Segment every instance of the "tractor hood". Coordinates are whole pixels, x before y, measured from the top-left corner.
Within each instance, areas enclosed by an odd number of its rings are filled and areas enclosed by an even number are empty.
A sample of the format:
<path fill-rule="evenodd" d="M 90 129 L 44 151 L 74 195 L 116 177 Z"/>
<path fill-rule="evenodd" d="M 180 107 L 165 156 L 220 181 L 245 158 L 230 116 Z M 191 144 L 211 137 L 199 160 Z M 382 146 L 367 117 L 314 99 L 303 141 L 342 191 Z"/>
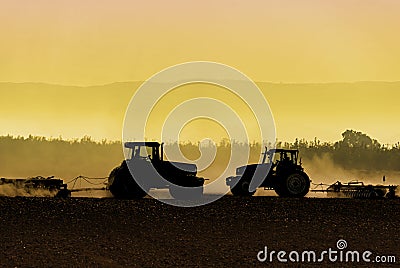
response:
<path fill-rule="evenodd" d="M 242 166 L 237 168 L 236 171 L 236 175 L 240 176 L 245 174 L 248 175 L 253 175 L 258 167 L 259 168 L 262 170 L 266 170 L 269 166 L 269 164 L 249 164 L 251 165 Z"/>
<path fill-rule="evenodd" d="M 177 168 L 185 172 L 192 174 L 196 174 L 197 172 L 197 166 L 194 164 L 185 163 L 177 162 L 168 162 L 173 165 Z"/>
<path fill-rule="evenodd" d="M 252 164 L 244 166 L 238 167 L 236 170 L 236 175 L 241 176 L 245 175 L 248 176 L 253 176 L 256 171 L 256 169 L 258 174 L 263 173 L 268 173 L 268 172 L 270 168 L 270 164 L 266 163 L 262 164 Z"/>

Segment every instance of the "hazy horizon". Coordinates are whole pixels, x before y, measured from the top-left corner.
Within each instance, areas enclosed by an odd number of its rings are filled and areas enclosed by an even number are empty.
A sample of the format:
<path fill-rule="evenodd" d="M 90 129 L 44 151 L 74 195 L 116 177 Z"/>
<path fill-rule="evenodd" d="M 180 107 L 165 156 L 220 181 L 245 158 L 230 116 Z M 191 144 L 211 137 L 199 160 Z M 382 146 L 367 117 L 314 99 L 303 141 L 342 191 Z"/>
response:
<path fill-rule="evenodd" d="M 400 128 L 395 124 L 400 116 L 397 101 L 400 97 L 400 82 L 365 82 L 343 83 L 280 83 L 258 82 L 257 84 L 268 101 L 274 117 L 277 131 L 277 138 L 282 141 L 294 142 L 295 138 L 312 140 L 316 137 L 322 141 L 333 142 L 341 139 L 341 133 L 347 129 L 353 129 L 366 133 L 383 144 L 394 144 L 400 141 Z M 4 116 L 0 117 L 0 135 L 10 135 L 57 137 L 61 136 L 68 139 L 80 138 L 87 135 L 97 140 L 121 140 L 124 115 L 130 100 L 142 82 L 117 82 L 110 84 L 86 87 L 66 86 L 38 83 L 0 83 L 0 113 Z M 242 105 L 222 89 L 215 86 L 193 84 L 189 86 L 180 87 L 165 98 L 158 108 L 161 114 L 171 111 L 176 105 L 188 99 L 196 97 L 209 97 L 226 102 L 244 116 L 244 121 L 251 121 L 250 115 Z M 200 121 L 184 128 L 180 140 L 193 141 L 211 138 L 217 141 L 223 138 L 229 138 L 222 129 L 211 133 L 206 130 L 220 128 L 214 125 L 204 129 L 206 122 Z M 154 131 L 158 132 L 164 116 L 151 119 Z M 153 139 L 160 140 L 155 132 Z"/>

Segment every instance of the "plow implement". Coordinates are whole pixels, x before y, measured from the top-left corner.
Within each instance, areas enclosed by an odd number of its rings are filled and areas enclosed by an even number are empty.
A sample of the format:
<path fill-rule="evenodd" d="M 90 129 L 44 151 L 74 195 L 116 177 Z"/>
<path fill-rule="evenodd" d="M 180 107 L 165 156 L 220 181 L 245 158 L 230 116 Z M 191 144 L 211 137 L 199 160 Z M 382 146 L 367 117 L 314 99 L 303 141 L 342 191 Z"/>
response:
<path fill-rule="evenodd" d="M 101 178 L 91 178 L 83 176 L 79 176 L 65 183 L 62 179 L 55 178 L 54 176 L 47 177 L 39 176 L 24 179 L 22 178 L 12 179 L 4 178 L 0 178 L 0 196 L 21 196 L 44 197 L 67 198 L 71 197 L 71 193 L 96 191 L 101 190 L 105 191 L 106 189 L 107 177 Z M 70 185 L 70 190 L 68 187 Z"/>
<path fill-rule="evenodd" d="M 54 176 L 48 177 L 37 176 L 25 179 L 12 179 L 0 178 L 0 186 L 4 187 L 4 194 L 16 196 L 44 196 L 53 197 L 66 198 L 71 196 L 71 191 L 67 189 L 67 184 L 64 183 L 63 180 L 54 178 Z"/>
<path fill-rule="evenodd" d="M 316 185 L 315 189 L 311 190 L 313 192 L 323 192 L 328 194 L 328 196 L 342 196 L 350 198 L 367 199 L 379 199 L 386 198 L 391 199 L 396 198 L 396 191 L 399 186 L 393 185 L 386 186 L 384 185 L 372 185 L 370 184 L 366 185 L 362 182 L 357 181 L 353 181 L 346 183 L 342 183 L 338 181 L 333 184 L 329 185 L 323 184 L 314 184 Z"/>

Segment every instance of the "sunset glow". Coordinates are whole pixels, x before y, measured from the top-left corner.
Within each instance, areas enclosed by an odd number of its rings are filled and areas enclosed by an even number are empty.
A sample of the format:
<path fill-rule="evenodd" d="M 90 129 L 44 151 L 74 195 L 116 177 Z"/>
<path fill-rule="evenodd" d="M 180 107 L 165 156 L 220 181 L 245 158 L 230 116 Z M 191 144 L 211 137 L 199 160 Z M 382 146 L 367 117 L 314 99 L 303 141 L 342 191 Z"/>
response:
<path fill-rule="evenodd" d="M 271 106 L 277 124 L 278 138 L 291 141 L 297 137 L 311 139 L 315 137 L 332 141 L 340 139 L 340 133 L 350 127 L 366 132 L 384 143 L 393 143 L 400 140 L 400 128 L 395 123 L 400 116 L 396 100 L 400 97 L 399 83 L 389 85 L 369 84 L 364 87 L 335 84 L 331 86 L 309 85 L 303 83 L 318 83 L 372 81 L 400 81 L 400 2 L 395 0 L 351 0 L 325 1 L 321 0 L 215 1 L 130 1 L 126 0 L 108 1 L 3 0 L 0 6 L 0 30 L 3 38 L 0 44 L 0 82 L 21 83 L 31 82 L 71 86 L 93 86 L 129 81 L 138 81 L 126 86 L 115 84 L 89 92 L 99 92 L 89 96 L 83 88 L 54 87 L 37 84 L 25 85 L 0 84 L 1 135 L 25 135 L 62 136 L 68 138 L 90 135 L 96 138 L 120 139 L 122 122 L 126 106 L 140 83 L 164 68 L 184 62 L 201 60 L 218 62 L 229 65 L 241 71 L 259 84 Z M 186 130 L 184 137 L 189 139 L 190 135 Z"/>

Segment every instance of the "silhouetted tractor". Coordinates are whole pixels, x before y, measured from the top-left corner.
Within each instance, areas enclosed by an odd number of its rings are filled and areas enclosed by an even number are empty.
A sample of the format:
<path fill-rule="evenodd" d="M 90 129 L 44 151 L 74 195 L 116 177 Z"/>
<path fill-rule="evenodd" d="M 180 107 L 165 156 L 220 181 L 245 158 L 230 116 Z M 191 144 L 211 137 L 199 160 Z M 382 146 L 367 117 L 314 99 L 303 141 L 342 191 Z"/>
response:
<path fill-rule="evenodd" d="M 129 156 L 120 166 L 116 168 L 110 173 L 107 187 L 115 198 L 126 199 L 141 198 L 145 197 L 150 189 L 168 189 L 171 196 L 177 199 L 183 199 L 188 200 L 201 198 L 203 194 L 204 179 L 197 176 L 197 165 L 184 163 L 163 161 L 163 144 L 156 142 L 128 142 L 123 145 L 129 150 Z"/>
<path fill-rule="evenodd" d="M 259 188 L 272 189 L 281 197 L 304 197 L 309 192 L 310 186 L 310 180 L 307 174 L 305 173 L 300 160 L 300 163 L 298 163 L 299 150 L 275 149 L 269 150 L 265 149 L 263 160 L 261 164 L 253 164 L 236 168 L 236 176 L 233 176 L 226 179 L 226 183 L 230 188 L 233 195 L 242 196 L 251 196 L 256 192 L 253 189 L 249 190 L 250 183 L 254 176 L 258 176 L 263 180 Z"/>

